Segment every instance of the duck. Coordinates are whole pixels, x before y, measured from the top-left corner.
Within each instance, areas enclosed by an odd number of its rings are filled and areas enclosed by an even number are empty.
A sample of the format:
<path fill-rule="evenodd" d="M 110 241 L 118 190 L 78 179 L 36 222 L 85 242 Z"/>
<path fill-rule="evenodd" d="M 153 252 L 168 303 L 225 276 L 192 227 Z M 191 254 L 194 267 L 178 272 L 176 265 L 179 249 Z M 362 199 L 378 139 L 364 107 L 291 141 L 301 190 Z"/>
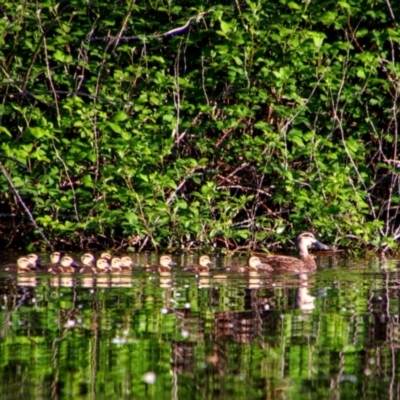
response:
<path fill-rule="evenodd" d="M 88 260 L 86 260 L 86 264 L 84 263 L 80 269 L 79 272 L 81 274 L 91 274 L 106 273 L 109 271 L 110 265 L 106 259 L 104 258 L 100 258 L 95 261 L 95 265 L 93 262 L 88 262 Z"/>
<path fill-rule="evenodd" d="M 245 266 L 239 265 L 235 265 L 224 268 L 226 269 L 224 270 L 228 272 L 241 273 L 258 274 L 261 268 L 265 268 L 264 264 L 258 256 L 253 255 L 248 257 L 247 262 Z"/>
<path fill-rule="evenodd" d="M 170 275 L 172 266 L 176 265 L 177 264 L 173 261 L 171 256 L 167 254 L 163 254 L 159 256 L 158 265 L 152 265 L 146 266 L 146 269 L 151 272 L 159 273 L 161 275 Z"/>
<path fill-rule="evenodd" d="M 57 264 L 59 263 L 61 259 L 64 254 L 58 251 L 55 251 L 50 254 L 50 264 Z"/>
<path fill-rule="evenodd" d="M 209 259 L 211 258 L 207 255 L 203 254 L 204 255 L 200 255 L 198 265 L 189 265 L 182 270 L 187 271 L 194 272 L 198 275 L 201 276 L 205 276 L 209 274 L 209 266 L 215 264 Z"/>
<path fill-rule="evenodd" d="M 111 253 L 107 252 L 102 252 L 99 257 L 99 258 L 103 258 L 105 259 L 109 262 L 111 261 L 112 257 Z"/>
<path fill-rule="evenodd" d="M 308 249 L 311 245 L 323 250 L 329 250 L 328 246 L 318 241 L 312 233 L 308 232 L 302 232 L 296 237 L 295 242 L 299 255 L 299 258 L 289 256 L 277 255 L 273 255 L 261 257 L 264 266 L 259 268 L 267 272 L 284 273 L 291 273 L 312 272 L 317 269 L 317 265 L 313 257 L 309 254 Z"/>
<path fill-rule="evenodd" d="M 75 272 L 75 268 L 79 268 L 79 264 L 75 262 L 73 258 L 68 255 L 64 255 L 60 260 L 58 264 L 54 264 L 49 266 L 47 272 L 54 274 L 65 273 L 73 273 Z"/>
<path fill-rule="evenodd" d="M 81 267 L 93 267 L 95 264 L 96 260 L 93 254 L 91 253 L 84 253 L 81 257 Z"/>
<path fill-rule="evenodd" d="M 39 256 L 38 255 L 34 253 L 31 253 L 26 256 L 26 257 L 34 267 L 34 269 L 39 269 L 41 265 L 41 261 Z"/>
<path fill-rule="evenodd" d="M 114 257 L 111 259 L 111 263 L 110 272 L 115 273 L 130 273 L 132 270 L 132 265 L 134 265 L 135 264 L 129 256 L 124 256 L 120 258 L 118 257 Z"/>
<path fill-rule="evenodd" d="M 35 265 L 26 257 L 19 257 L 16 263 L 11 263 L 6 265 L 4 269 L 5 271 L 10 272 L 25 273 L 35 271 Z"/>
<path fill-rule="evenodd" d="M 57 251 L 50 253 L 50 263 L 47 264 L 41 267 L 40 271 L 43 272 L 48 272 L 49 269 L 53 267 L 57 267 L 60 263 L 61 259 L 64 254 L 58 251 Z"/>

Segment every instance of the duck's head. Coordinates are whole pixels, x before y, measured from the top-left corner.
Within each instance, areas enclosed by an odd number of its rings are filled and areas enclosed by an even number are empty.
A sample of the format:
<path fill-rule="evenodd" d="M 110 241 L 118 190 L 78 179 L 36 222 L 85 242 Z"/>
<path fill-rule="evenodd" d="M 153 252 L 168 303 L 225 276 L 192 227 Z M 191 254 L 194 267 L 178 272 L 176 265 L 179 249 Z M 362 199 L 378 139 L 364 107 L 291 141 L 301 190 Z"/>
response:
<path fill-rule="evenodd" d="M 250 270 L 258 271 L 258 268 L 263 266 L 264 265 L 260 258 L 257 256 L 251 256 L 248 258 L 248 262 L 247 264 L 249 268 L 250 266 Z"/>
<path fill-rule="evenodd" d="M 318 241 L 312 233 L 308 232 L 303 232 L 296 237 L 295 242 L 296 245 L 298 249 L 299 249 L 305 248 L 306 249 L 311 246 L 314 246 L 320 249 L 327 250 L 329 249 L 329 247 L 322 243 Z"/>
<path fill-rule="evenodd" d="M 84 253 L 81 257 L 81 261 L 84 266 L 89 266 L 89 267 L 93 265 L 95 261 L 95 257 L 90 253 Z"/>
<path fill-rule="evenodd" d="M 215 264 L 209 259 L 211 258 L 207 255 L 201 255 L 199 258 L 199 265 L 203 267 L 210 267 L 208 266 Z"/>
<path fill-rule="evenodd" d="M 60 262 L 61 258 L 61 253 L 58 251 L 54 251 L 56 252 L 52 252 L 50 256 L 50 263 L 52 264 L 56 264 Z"/>
<path fill-rule="evenodd" d="M 96 262 L 96 268 L 101 271 L 106 272 L 110 269 L 110 265 L 107 259 L 103 258 L 99 258 Z"/>
<path fill-rule="evenodd" d="M 123 267 L 131 267 L 135 265 L 135 261 L 134 263 L 132 259 L 130 259 L 132 258 L 128 256 L 125 256 L 121 257 L 121 262 Z"/>
<path fill-rule="evenodd" d="M 164 254 L 159 257 L 159 265 L 163 267 L 169 268 L 172 266 L 176 265 L 177 264 L 173 261 L 171 256 L 169 255 Z"/>
<path fill-rule="evenodd" d="M 28 257 L 19 257 L 17 260 L 18 271 L 21 272 L 28 272 L 32 271 L 35 267 L 35 266 L 30 260 Z"/>
<path fill-rule="evenodd" d="M 60 263 L 62 267 L 72 267 L 70 266 L 77 268 L 79 267 L 79 265 L 71 256 L 67 255 L 66 255 L 61 258 Z"/>
<path fill-rule="evenodd" d="M 101 253 L 99 258 L 103 258 L 107 260 L 109 262 L 111 261 L 112 257 L 111 253 L 107 252 L 103 252 Z"/>
<path fill-rule="evenodd" d="M 26 257 L 34 267 L 35 267 L 39 266 L 41 261 L 38 255 L 34 253 L 31 253 L 26 256 Z"/>
<path fill-rule="evenodd" d="M 111 269 L 116 270 L 120 269 L 122 267 L 122 263 L 121 258 L 117 257 L 113 257 L 111 260 Z"/>

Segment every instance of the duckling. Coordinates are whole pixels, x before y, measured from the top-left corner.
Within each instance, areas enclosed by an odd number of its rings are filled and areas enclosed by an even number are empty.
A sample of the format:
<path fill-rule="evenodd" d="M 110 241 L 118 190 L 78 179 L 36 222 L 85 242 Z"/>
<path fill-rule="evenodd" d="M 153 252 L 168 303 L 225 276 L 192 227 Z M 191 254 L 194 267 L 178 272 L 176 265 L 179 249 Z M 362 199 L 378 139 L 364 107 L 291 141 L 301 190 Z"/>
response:
<path fill-rule="evenodd" d="M 103 258 L 100 258 L 96 260 L 95 265 L 92 264 L 94 263 L 83 264 L 79 271 L 80 274 L 92 274 L 107 273 L 110 267 L 110 266 L 107 260 Z"/>
<path fill-rule="evenodd" d="M 48 272 L 50 268 L 52 268 L 57 267 L 60 263 L 63 254 L 57 251 L 53 252 L 52 252 L 50 256 L 50 263 L 47 264 L 41 267 L 40 271 L 43 272 Z"/>
<path fill-rule="evenodd" d="M 110 271 L 114 273 L 130 273 L 132 269 L 131 264 L 132 266 L 133 262 L 132 260 L 129 256 L 125 256 L 121 258 L 117 257 L 113 257 L 111 260 L 111 267 Z"/>
<path fill-rule="evenodd" d="M 35 270 L 35 267 L 33 263 L 26 257 L 20 257 L 17 259 L 17 263 L 11 263 L 6 265 L 4 269 L 5 271 L 10 272 L 24 273 L 31 272 Z"/>
<path fill-rule="evenodd" d="M 158 265 L 154 265 L 146 266 L 146 269 L 151 272 L 159 273 L 161 275 L 170 275 L 171 271 L 171 266 L 173 266 L 177 264 L 173 261 L 171 256 L 166 254 L 164 254 L 159 257 L 159 260 Z"/>
<path fill-rule="evenodd" d="M 121 272 L 122 268 L 122 262 L 120 258 L 118 257 L 114 257 L 111 259 L 110 268 L 110 272 Z"/>
<path fill-rule="evenodd" d="M 315 246 L 320 249 L 329 250 L 329 247 L 324 244 L 317 241 L 313 234 L 309 232 L 303 232 L 296 237 L 295 242 L 299 254 L 299 258 L 279 255 L 273 255 L 262 257 L 262 259 L 264 266 L 259 269 L 270 272 L 286 273 L 291 272 L 291 273 L 310 272 L 315 271 L 317 267 L 315 260 L 308 252 L 308 246 Z"/>
<path fill-rule="evenodd" d="M 93 267 L 96 261 L 94 255 L 90 253 L 84 253 L 81 257 L 81 266 L 84 267 Z"/>
<path fill-rule="evenodd" d="M 55 251 L 50 254 L 50 264 L 57 264 L 59 263 L 61 259 L 64 254 L 58 251 Z"/>
<path fill-rule="evenodd" d="M 189 271 L 194 272 L 198 275 L 201 276 L 205 276 L 209 274 L 209 266 L 215 264 L 209 259 L 211 258 L 207 255 L 202 255 L 199 257 L 199 261 L 198 265 L 190 265 L 184 268 L 183 270 L 185 271 Z"/>
<path fill-rule="evenodd" d="M 224 269 L 228 272 L 241 273 L 258 274 L 260 270 L 260 268 L 264 268 L 264 271 L 268 271 L 263 263 L 258 256 L 250 256 L 249 258 L 248 256 L 247 264 L 244 266 L 240 265 L 236 265 L 230 266 Z"/>
<path fill-rule="evenodd" d="M 75 272 L 75 268 L 79 267 L 79 264 L 75 262 L 71 256 L 67 255 L 64 255 L 60 260 L 59 264 L 57 264 L 53 265 L 48 268 L 48 272 L 54 274 L 73 273 Z"/>
<path fill-rule="evenodd" d="M 105 273 L 109 272 L 110 268 L 110 265 L 107 259 L 103 258 L 98 258 L 100 259 L 96 260 L 96 273 Z"/>
<path fill-rule="evenodd" d="M 102 252 L 104 253 L 101 253 L 99 258 L 103 258 L 105 259 L 109 262 L 111 261 L 112 257 L 111 253 L 107 252 Z"/>
<path fill-rule="evenodd" d="M 26 256 L 26 257 L 34 267 L 34 269 L 36 269 L 40 268 L 41 264 L 41 262 L 40 258 L 37 254 L 33 253 L 31 253 Z"/>
<path fill-rule="evenodd" d="M 130 256 L 124 256 L 120 258 L 122 259 L 121 260 L 122 264 L 124 267 L 128 267 L 130 271 L 133 268 L 130 268 L 137 265 L 137 263 L 135 261 L 134 262 Z"/>

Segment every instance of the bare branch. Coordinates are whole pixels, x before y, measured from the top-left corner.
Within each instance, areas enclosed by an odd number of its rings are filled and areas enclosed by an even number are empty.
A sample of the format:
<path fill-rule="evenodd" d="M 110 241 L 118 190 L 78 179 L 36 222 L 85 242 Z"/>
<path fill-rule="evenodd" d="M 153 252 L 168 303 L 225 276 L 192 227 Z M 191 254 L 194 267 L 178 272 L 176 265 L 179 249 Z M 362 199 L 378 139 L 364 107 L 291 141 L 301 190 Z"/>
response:
<path fill-rule="evenodd" d="M 164 33 L 155 35 L 145 36 L 147 35 L 124 37 L 126 36 L 120 36 L 114 37 L 116 36 L 96 37 L 88 37 L 88 42 L 98 41 L 109 42 L 119 44 L 119 42 L 124 42 L 141 41 L 153 39 L 158 39 L 172 36 L 184 33 L 185 31 L 189 29 L 190 25 L 193 20 L 199 20 L 205 13 L 201 13 L 199 16 L 191 17 L 184 26 L 176 28 Z"/>

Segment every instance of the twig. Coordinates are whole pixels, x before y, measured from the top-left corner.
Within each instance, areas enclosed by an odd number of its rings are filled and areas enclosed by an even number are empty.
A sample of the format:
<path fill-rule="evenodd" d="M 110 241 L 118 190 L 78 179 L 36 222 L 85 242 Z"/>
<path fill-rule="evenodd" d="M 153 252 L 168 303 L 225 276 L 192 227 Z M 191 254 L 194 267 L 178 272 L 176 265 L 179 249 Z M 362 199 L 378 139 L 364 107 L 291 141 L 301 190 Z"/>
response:
<path fill-rule="evenodd" d="M 124 37 L 126 36 L 120 36 L 92 37 L 88 38 L 88 42 L 98 41 L 109 42 L 114 43 L 115 41 L 117 46 L 119 42 L 141 41 L 144 40 L 162 38 L 184 33 L 190 26 L 191 22 L 194 20 L 200 20 L 203 15 L 207 14 L 207 12 L 199 13 L 199 16 L 195 16 L 190 18 L 185 25 L 181 27 L 175 28 L 167 32 L 161 34 L 146 36 L 147 35 Z"/>

